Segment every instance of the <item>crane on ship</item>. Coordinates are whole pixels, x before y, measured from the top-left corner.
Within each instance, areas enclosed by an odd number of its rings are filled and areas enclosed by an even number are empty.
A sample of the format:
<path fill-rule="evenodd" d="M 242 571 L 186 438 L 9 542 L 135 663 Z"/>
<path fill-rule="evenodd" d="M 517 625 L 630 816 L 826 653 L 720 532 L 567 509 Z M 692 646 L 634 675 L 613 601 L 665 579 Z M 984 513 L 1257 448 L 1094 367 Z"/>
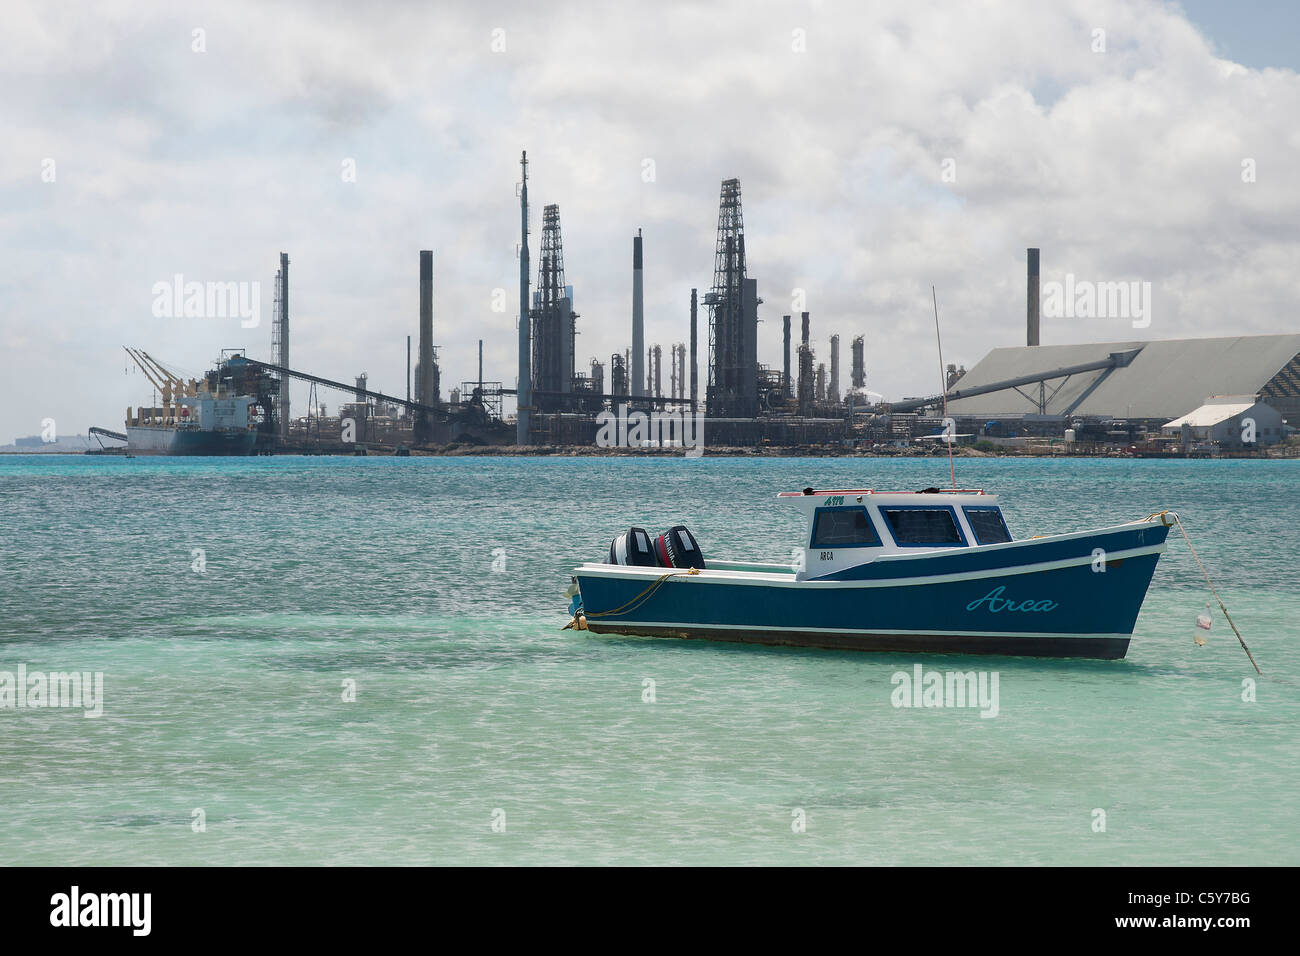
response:
<path fill-rule="evenodd" d="M 191 379 L 188 383 L 173 373 L 155 358 L 143 350 L 124 346 L 124 349 L 153 385 L 160 395 L 164 407 L 170 407 L 175 397 L 194 397 L 197 393 L 197 382 Z"/>

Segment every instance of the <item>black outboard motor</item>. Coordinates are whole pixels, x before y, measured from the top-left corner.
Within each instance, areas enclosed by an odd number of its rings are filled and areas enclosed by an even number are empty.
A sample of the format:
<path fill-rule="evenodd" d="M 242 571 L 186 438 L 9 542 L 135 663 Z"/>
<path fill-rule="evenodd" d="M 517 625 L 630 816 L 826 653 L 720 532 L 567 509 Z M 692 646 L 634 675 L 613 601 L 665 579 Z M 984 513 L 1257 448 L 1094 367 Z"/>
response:
<path fill-rule="evenodd" d="M 643 528 L 633 527 L 626 532 L 615 537 L 611 543 L 606 563 L 617 565 L 655 567 L 660 565 L 655 554 L 654 544 L 648 534 Z"/>
<path fill-rule="evenodd" d="M 705 563 L 698 543 L 687 527 L 679 525 L 658 536 L 655 542 L 655 548 L 659 564 L 665 567 L 705 569 Z"/>

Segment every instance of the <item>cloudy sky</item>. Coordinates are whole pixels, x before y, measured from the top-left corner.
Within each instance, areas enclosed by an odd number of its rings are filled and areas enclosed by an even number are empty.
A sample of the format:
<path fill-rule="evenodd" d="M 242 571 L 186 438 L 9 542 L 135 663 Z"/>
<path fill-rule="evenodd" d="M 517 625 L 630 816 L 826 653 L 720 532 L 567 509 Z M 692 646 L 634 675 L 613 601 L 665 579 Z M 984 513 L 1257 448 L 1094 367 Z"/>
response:
<path fill-rule="evenodd" d="M 534 231 L 544 203 L 559 203 L 568 275 L 580 314 L 579 367 L 630 343 L 631 236 L 645 230 L 647 343 L 686 341 L 690 289 L 710 286 L 720 180 L 741 179 L 750 269 L 761 292 L 760 362 L 780 365 L 781 317 L 803 289 L 821 361 L 830 334 L 867 337 L 868 387 L 890 398 L 933 392 L 937 383 L 930 287 L 937 286 L 946 360 L 973 365 L 992 347 L 1024 344 L 1025 247 L 1041 246 L 1043 280 L 1151 282 L 1151 325 L 1136 331 L 1127 318 L 1043 319 L 1042 344 L 1294 331 L 1300 249 L 1300 86 L 1296 14 L 1283 5 L 1129 2 L 670 3 L 151 3 L 117 0 L 91 5 L 7 1 L 0 46 L 0 444 L 37 431 L 49 416 L 62 434 L 121 425 L 126 406 L 149 402 L 149 384 L 128 366 L 122 345 L 141 346 L 178 370 L 197 375 L 227 346 L 269 357 L 272 279 L 281 250 L 291 255 L 293 366 L 337 380 L 368 371 L 373 388 L 405 394 L 405 336 L 418 334 L 418 250 L 435 250 L 435 328 L 444 388 L 475 376 L 477 339 L 485 339 L 486 378 L 515 383 L 519 150 L 528 149 Z M 180 273 L 188 281 L 261 283 L 261 325 L 243 329 L 239 318 L 156 316 L 154 287 Z M 505 289 L 505 311 L 493 311 L 495 289 Z"/>

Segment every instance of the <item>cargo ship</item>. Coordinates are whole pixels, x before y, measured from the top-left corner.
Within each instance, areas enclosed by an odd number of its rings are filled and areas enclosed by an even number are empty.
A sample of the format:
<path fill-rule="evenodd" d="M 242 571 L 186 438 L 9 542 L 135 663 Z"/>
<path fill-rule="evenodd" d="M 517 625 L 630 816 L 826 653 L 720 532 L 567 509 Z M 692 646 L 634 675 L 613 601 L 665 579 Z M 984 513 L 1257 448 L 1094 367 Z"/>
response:
<path fill-rule="evenodd" d="M 241 393 L 239 377 L 230 375 L 230 359 L 225 359 L 201 380 L 179 378 L 146 352 L 128 347 L 127 352 L 152 383 L 161 399 L 161 405 L 127 409 L 125 428 L 128 455 L 220 456 L 245 456 L 254 453 L 259 429 L 265 418 L 262 400 L 255 394 Z"/>

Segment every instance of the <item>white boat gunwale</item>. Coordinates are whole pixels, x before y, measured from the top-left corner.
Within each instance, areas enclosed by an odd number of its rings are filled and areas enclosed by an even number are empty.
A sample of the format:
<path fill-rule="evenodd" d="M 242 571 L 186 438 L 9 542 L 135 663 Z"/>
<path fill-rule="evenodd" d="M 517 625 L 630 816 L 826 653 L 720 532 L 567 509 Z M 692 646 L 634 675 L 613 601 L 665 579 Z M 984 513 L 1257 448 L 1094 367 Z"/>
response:
<path fill-rule="evenodd" d="M 1011 565 L 1006 567 L 901 577 L 888 577 L 876 579 L 835 579 L 799 578 L 792 566 L 771 563 L 771 571 L 753 571 L 724 567 L 729 564 L 751 567 L 758 566 L 759 562 L 714 562 L 714 566 L 689 574 L 684 570 L 618 565 L 596 562 L 586 562 L 577 567 L 582 573 L 594 576 L 654 580 L 668 572 L 671 582 L 719 582 L 805 588 L 886 587 L 928 584 L 971 579 L 1010 576 L 1090 564 L 1095 558 L 1090 554 L 1051 561 Z M 993 544 L 880 554 L 865 563 L 900 564 L 904 562 L 924 563 L 924 559 L 943 554 L 979 550 L 984 552 L 1035 548 L 1044 545 L 1118 532 L 1153 523 L 1154 519 L 1140 519 L 1104 528 L 1027 538 Z M 1107 562 L 1165 552 L 1167 544 L 1160 544 L 1107 552 Z"/>

